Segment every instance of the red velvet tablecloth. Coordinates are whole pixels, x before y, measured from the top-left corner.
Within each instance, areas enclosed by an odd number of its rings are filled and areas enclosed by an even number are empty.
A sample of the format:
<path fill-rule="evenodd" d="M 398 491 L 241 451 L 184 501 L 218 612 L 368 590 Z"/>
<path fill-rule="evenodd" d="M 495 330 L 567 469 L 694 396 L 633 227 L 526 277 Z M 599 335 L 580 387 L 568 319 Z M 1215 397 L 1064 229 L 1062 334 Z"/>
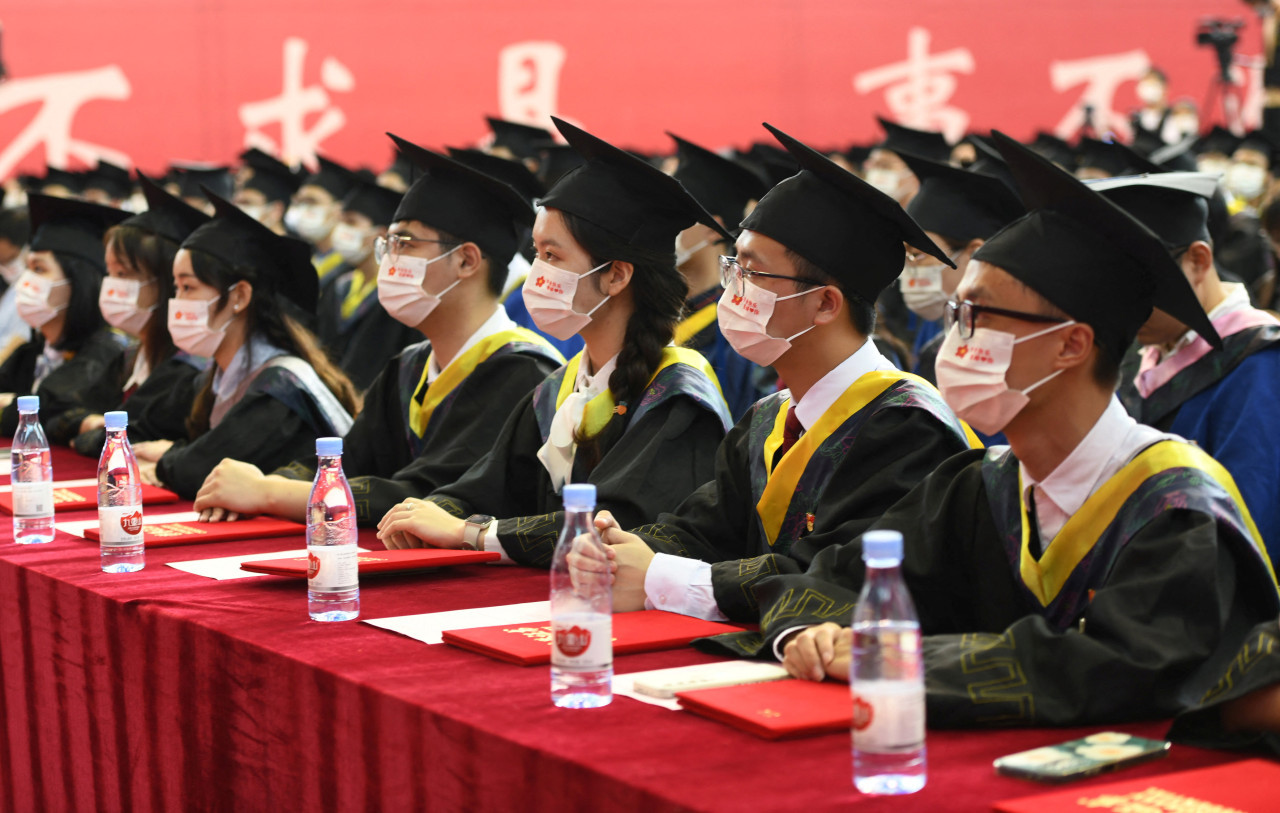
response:
<path fill-rule="evenodd" d="M 97 546 L 61 533 L 48 545 L 16 546 L 6 521 L 0 535 L 0 808 L 7 811 L 298 810 L 830 810 L 984 810 L 996 801 L 1050 788 L 993 774 L 991 761 L 1007 753 L 1070 739 L 1097 729 L 929 732 L 929 783 L 921 793 L 905 798 L 862 797 L 851 786 L 848 735 L 830 735 L 785 742 L 765 741 L 711 721 L 618 697 L 604 710 L 558 710 L 550 704 L 547 668 L 520 668 L 443 645 L 428 645 L 361 623 L 321 624 L 307 620 L 304 582 L 278 577 L 216 582 L 165 566 L 166 562 L 302 548 L 300 536 L 148 550 L 146 568 L 135 574 L 100 573 Z M 548 593 L 544 571 L 475 565 L 434 573 L 365 579 L 361 617 L 374 618 L 540 600 Z M 1076 785 L 1155 774 L 1240 758 L 1176 745 L 1167 759 Z M 712 660 L 691 650 L 618 657 L 615 670 L 629 672 Z M 56 479 L 91 476 L 95 463 L 60 451 L 55 456 Z M 1120 727 L 1141 736 L 1161 736 L 1166 725 L 1149 723 Z M 361 544 L 379 547 L 367 531 Z"/>

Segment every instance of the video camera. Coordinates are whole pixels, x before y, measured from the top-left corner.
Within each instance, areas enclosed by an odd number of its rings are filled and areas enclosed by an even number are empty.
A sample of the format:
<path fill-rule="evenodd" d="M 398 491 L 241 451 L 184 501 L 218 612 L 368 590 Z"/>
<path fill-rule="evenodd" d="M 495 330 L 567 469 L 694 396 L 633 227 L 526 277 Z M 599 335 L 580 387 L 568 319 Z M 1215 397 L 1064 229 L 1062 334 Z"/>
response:
<path fill-rule="evenodd" d="M 1196 35 L 1196 45 L 1211 47 L 1215 50 L 1219 66 L 1221 81 L 1225 84 L 1232 84 L 1231 69 L 1233 58 L 1233 51 L 1239 39 L 1239 33 L 1245 22 L 1239 19 L 1231 20 L 1219 18 L 1204 18 L 1197 24 Z"/>

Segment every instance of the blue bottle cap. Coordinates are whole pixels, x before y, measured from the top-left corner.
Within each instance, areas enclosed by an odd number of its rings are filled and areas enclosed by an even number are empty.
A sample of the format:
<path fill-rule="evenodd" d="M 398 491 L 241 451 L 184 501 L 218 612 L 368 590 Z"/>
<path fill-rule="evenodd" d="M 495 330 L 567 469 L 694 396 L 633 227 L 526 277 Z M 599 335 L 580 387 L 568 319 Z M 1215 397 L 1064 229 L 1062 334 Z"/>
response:
<path fill-rule="evenodd" d="M 563 498 L 565 510 L 587 510 L 594 509 L 596 502 L 596 486 L 592 484 L 566 484 L 563 489 Z"/>
<path fill-rule="evenodd" d="M 105 427 L 108 430 L 119 430 L 126 429 L 128 424 L 128 413 L 125 411 L 112 411 L 104 413 Z"/>
<path fill-rule="evenodd" d="M 35 395 L 28 395 L 17 397 L 17 407 L 19 412 L 38 412 L 39 408 L 39 396 Z"/>
<path fill-rule="evenodd" d="M 338 456 L 342 454 L 343 448 L 343 439 L 339 437 L 325 437 L 316 439 L 316 454 L 319 456 Z"/>
<path fill-rule="evenodd" d="M 901 562 L 903 555 L 903 537 L 900 532 L 889 530 L 867 531 L 862 537 L 862 557 L 863 561 L 880 560 L 890 560 L 894 562 Z"/>

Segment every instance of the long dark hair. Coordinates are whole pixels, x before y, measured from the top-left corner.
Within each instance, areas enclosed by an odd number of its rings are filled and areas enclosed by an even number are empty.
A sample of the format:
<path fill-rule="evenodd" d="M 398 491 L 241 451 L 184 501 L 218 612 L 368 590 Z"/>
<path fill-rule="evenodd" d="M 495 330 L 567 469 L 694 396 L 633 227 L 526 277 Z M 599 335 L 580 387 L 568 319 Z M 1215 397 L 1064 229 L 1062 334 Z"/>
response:
<path fill-rule="evenodd" d="M 246 322 L 246 340 L 255 336 L 263 338 L 275 346 L 302 359 L 311 365 L 322 381 L 350 414 L 355 415 L 360 409 L 359 393 L 349 379 L 328 357 L 313 334 L 286 313 L 267 286 L 259 284 L 244 315 Z M 232 266 L 212 254 L 196 249 L 189 249 L 193 271 L 198 280 L 219 290 L 215 311 L 225 308 L 229 288 L 241 281 L 258 282 L 262 276 L 253 269 Z M 194 400 L 187 421 L 187 429 L 193 439 L 207 432 L 214 401 L 211 374 Z"/>
<path fill-rule="evenodd" d="M 94 333 L 104 327 L 105 321 L 101 314 L 98 301 L 103 272 L 102 268 L 80 257 L 55 250 L 53 254 L 70 285 L 71 291 L 61 335 L 52 345 L 55 349 L 63 351 L 78 351 Z"/>
<path fill-rule="evenodd" d="M 145 275 L 157 290 L 156 309 L 142 332 L 140 352 L 144 353 L 150 369 L 154 370 L 173 355 L 175 348 L 168 330 L 165 310 L 168 300 L 174 296 L 172 269 L 179 245 L 171 240 L 134 225 L 118 225 L 107 231 L 105 244 L 129 266 Z"/>

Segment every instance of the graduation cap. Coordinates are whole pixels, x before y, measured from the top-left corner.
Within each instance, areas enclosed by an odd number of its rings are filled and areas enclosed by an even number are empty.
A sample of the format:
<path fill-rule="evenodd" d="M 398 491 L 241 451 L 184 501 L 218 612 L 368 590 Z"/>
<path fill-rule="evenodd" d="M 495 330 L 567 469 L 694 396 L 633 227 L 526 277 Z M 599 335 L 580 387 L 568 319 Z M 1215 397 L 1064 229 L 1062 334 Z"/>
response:
<path fill-rule="evenodd" d="M 1112 142 L 1103 141 L 1089 137 L 1081 137 L 1076 149 L 1076 167 L 1080 169 L 1091 168 L 1100 170 L 1111 176 L 1124 175 L 1129 166 L 1129 159 L 1123 146 Z"/>
<path fill-rule="evenodd" d="M 629 244 L 673 253 L 677 234 L 695 223 L 707 225 L 731 243 L 734 238 L 688 191 L 679 181 L 631 154 L 553 116 L 556 127 L 585 163 L 562 177 L 538 203 L 568 212 L 601 228 Z"/>
<path fill-rule="evenodd" d="M 1208 201 L 1212 199 L 1219 185 L 1216 174 L 1195 172 L 1162 172 L 1157 174 L 1148 174 L 1087 181 L 1087 186 L 1115 203 L 1158 235 L 1170 251 L 1183 248 L 1197 241 L 1209 241 L 1208 218 Z"/>
<path fill-rule="evenodd" d="M 906 152 L 940 162 L 946 162 L 950 156 L 951 148 L 942 133 L 914 129 L 877 117 L 877 120 L 886 133 L 886 138 L 878 144 L 878 148 L 888 150 L 897 153 Z"/>
<path fill-rule="evenodd" d="M 1221 154 L 1229 157 L 1236 149 L 1242 140 L 1228 130 L 1216 124 L 1210 131 L 1197 140 L 1192 149 L 1197 155 L 1212 154 Z"/>
<path fill-rule="evenodd" d="M 770 186 L 761 174 L 672 133 L 666 133 L 676 143 L 678 163 L 673 175 L 707 210 L 721 219 L 729 231 L 733 232 L 743 217 L 748 202 L 761 199 Z"/>
<path fill-rule="evenodd" d="M 1017 187 L 1010 170 L 1003 157 L 988 137 L 975 134 L 971 134 L 968 139 L 975 147 L 976 156 L 975 160 L 967 169 L 972 172 L 996 178 L 1001 181 L 1016 195 Z"/>
<path fill-rule="evenodd" d="M 117 200 L 127 198 L 132 194 L 133 183 L 129 170 L 114 164 L 99 159 L 97 166 L 86 175 L 83 190 L 87 191 L 91 189 L 96 189 L 105 193 L 109 198 Z"/>
<path fill-rule="evenodd" d="M 455 160 L 510 185 L 532 206 L 533 201 L 546 193 L 547 188 L 522 161 L 508 159 L 476 150 L 449 147 L 447 152 Z"/>
<path fill-rule="evenodd" d="M 1272 137 L 1262 130 L 1255 130 L 1246 134 L 1236 147 L 1235 151 L 1248 150 L 1260 153 L 1266 157 L 1269 167 L 1274 161 L 1276 155 L 1280 148 Z"/>
<path fill-rule="evenodd" d="M 78 200 L 30 192 L 28 199 L 31 230 L 30 251 L 52 251 L 77 257 L 88 262 L 101 272 L 105 272 L 104 246 L 103 237 L 107 229 L 129 218 L 129 213 L 113 207 L 99 205 Z"/>
<path fill-rule="evenodd" d="M 299 186 L 317 186 L 325 190 L 336 200 L 342 200 L 351 190 L 357 182 L 357 176 L 353 171 L 338 163 L 323 156 L 317 156 L 319 168 L 304 179 Z"/>
<path fill-rule="evenodd" d="M 799 163 L 801 171 L 771 189 L 742 223 L 742 227 L 772 238 L 802 256 L 839 282 L 843 290 L 873 304 L 882 289 L 900 276 L 904 262 L 904 243 L 927 253 L 954 269 L 954 264 L 895 200 L 843 169 L 812 148 L 766 123 L 766 127 Z"/>
<path fill-rule="evenodd" d="M 194 230 L 211 220 L 208 215 L 167 192 L 158 184 L 139 171 L 137 179 L 148 204 L 148 209 L 123 221 L 121 225 L 134 226 L 180 245 Z"/>
<path fill-rule="evenodd" d="M 738 160 L 749 168 L 761 173 L 765 176 L 771 188 L 786 179 L 796 174 L 800 168 L 791 154 L 773 144 L 754 142 L 747 152 L 739 155 Z"/>
<path fill-rule="evenodd" d="M 568 172 L 581 166 L 585 163 L 584 159 L 570 146 L 549 140 L 539 144 L 538 149 L 540 157 L 538 176 L 541 183 L 548 189 L 553 186 Z"/>
<path fill-rule="evenodd" d="M 382 186 L 373 181 L 361 179 L 342 201 L 341 206 L 344 211 L 351 211 L 364 215 L 376 226 L 388 226 L 394 221 L 397 208 L 403 196 L 401 193 Z"/>
<path fill-rule="evenodd" d="M 875 146 L 871 145 L 858 145 L 850 145 L 844 153 L 846 159 L 851 165 L 861 168 L 870 155 Z"/>
<path fill-rule="evenodd" d="M 196 199 L 204 199 L 204 188 L 221 197 L 229 198 L 233 195 L 234 179 L 228 167 L 212 165 L 173 165 L 170 170 L 172 179 L 179 188 L 179 196 L 185 200 Z"/>
<path fill-rule="evenodd" d="M 522 123 L 491 117 L 485 118 L 494 135 L 493 147 L 506 147 L 517 159 L 538 158 L 538 144 L 549 141 L 554 141 L 554 135 L 547 129 Z"/>
<path fill-rule="evenodd" d="M 83 189 L 84 178 L 82 174 L 75 172 L 52 167 L 47 167 L 44 178 L 40 181 L 39 188 L 42 193 L 51 187 L 62 187 L 74 194 L 79 194 Z"/>
<path fill-rule="evenodd" d="M 1015 193 L 1001 180 L 995 177 L 914 156 L 908 153 L 898 153 L 920 181 L 920 189 L 906 207 L 907 213 L 924 229 L 964 244 L 973 239 L 986 239 L 1025 213 L 1025 209 Z"/>
<path fill-rule="evenodd" d="M 524 230 L 533 224 L 534 213 L 529 203 L 509 185 L 464 164 L 388 133 L 399 149 L 422 173 L 405 194 L 394 214 L 392 221 L 415 220 L 476 244 L 498 264 L 507 265 L 517 250 Z"/>
<path fill-rule="evenodd" d="M 999 132 L 992 135 L 1009 165 L 1030 213 L 1001 230 L 977 251 L 973 258 L 1001 268 L 1078 321 L 1092 326 L 1096 342 L 1119 360 L 1155 306 L 1185 323 L 1217 348 L 1222 343 L 1178 264 L 1173 260 L 1159 237 L 1122 209 L 1031 150 Z"/>
<path fill-rule="evenodd" d="M 392 162 L 384 172 L 384 174 L 393 174 L 403 179 L 405 183 L 406 187 L 412 183 L 415 178 L 414 168 L 412 162 L 407 159 L 398 149 L 393 149 L 394 156 Z"/>
<path fill-rule="evenodd" d="M 241 153 L 240 158 L 245 167 L 251 171 L 242 188 L 261 192 L 268 202 L 282 201 L 287 203 L 297 190 L 301 181 L 289 166 L 274 157 L 255 147 Z"/>
<path fill-rule="evenodd" d="M 1169 171 L 1138 151 L 1131 147 L 1118 142 L 1113 145 L 1119 154 L 1125 159 L 1125 169 L 1114 177 L 1123 177 L 1151 173 L 1163 173 Z"/>
<path fill-rule="evenodd" d="M 1149 160 L 1166 170 L 1181 171 L 1196 171 L 1194 148 L 1197 138 L 1189 135 L 1180 142 L 1169 145 L 1164 145 L 1155 150 L 1148 156 Z"/>
<path fill-rule="evenodd" d="M 1075 164 L 1075 153 L 1069 144 L 1064 140 L 1045 131 L 1039 131 L 1029 146 L 1036 153 L 1065 168 L 1073 168 Z"/>
<path fill-rule="evenodd" d="M 201 251 L 214 256 L 244 275 L 257 291 L 273 295 L 280 301 L 288 300 L 307 314 L 315 314 L 318 297 L 319 280 L 311 260 L 311 248 L 306 242 L 276 234 L 226 199 L 207 189 L 204 193 L 214 206 L 215 213 L 212 219 L 195 229 L 182 243 L 182 249 Z"/>

